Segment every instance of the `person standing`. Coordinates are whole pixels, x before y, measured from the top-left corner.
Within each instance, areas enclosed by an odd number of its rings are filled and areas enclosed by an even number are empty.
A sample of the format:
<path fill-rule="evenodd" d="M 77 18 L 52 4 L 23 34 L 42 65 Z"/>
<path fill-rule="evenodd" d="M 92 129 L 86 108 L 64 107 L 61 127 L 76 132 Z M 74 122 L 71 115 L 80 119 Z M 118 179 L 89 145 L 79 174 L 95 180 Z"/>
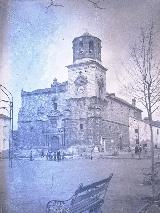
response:
<path fill-rule="evenodd" d="M 57 161 L 59 161 L 59 151 L 57 151 Z"/>
<path fill-rule="evenodd" d="M 30 155 L 30 161 L 33 161 L 33 155 L 31 150 Z"/>
<path fill-rule="evenodd" d="M 44 151 L 42 148 L 41 154 L 41 158 L 43 158 L 45 156 Z"/>
<path fill-rule="evenodd" d="M 137 145 L 136 144 L 135 149 L 135 153 L 137 156 L 139 149 Z"/>
<path fill-rule="evenodd" d="M 139 147 L 138 153 L 139 155 L 139 160 L 141 158 L 142 148 L 141 144 Z"/>
<path fill-rule="evenodd" d="M 56 161 L 56 156 L 57 158 L 56 153 L 56 152 L 54 152 L 54 161 Z"/>
<path fill-rule="evenodd" d="M 63 151 L 62 155 L 62 159 L 63 161 L 65 157 L 65 153 Z"/>
<path fill-rule="evenodd" d="M 46 156 L 47 161 L 49 158 L 49 153 L 47 151 Z"/>
<path fill-rule="evenodd" d="M 58 150 L 57 153 L 57 159 L 59 162 L 60 158 L 60 150 Z"/>

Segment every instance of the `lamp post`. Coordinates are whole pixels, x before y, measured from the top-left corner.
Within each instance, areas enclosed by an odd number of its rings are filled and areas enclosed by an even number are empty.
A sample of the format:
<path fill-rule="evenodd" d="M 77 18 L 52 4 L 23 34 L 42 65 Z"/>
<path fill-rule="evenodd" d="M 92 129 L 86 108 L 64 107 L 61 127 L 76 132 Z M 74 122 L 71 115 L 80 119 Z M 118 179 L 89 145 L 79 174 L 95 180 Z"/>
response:
<path fill-rule="evenodd" d="M 11 92 L 4 86 L 0 84 L 0 89 L 7 98 L 9 100 L 1 100 L 2 102 L 9 103 L 9 107 L 10 123 L 10 130 L 11 132 L 9 140 L 9 158 L 11 169 L 12 167 L 12 159 L 13 155 L 12 157 L 13 152 L 12 154 L 13 150 L 13 97 Z M 7 107 L 1 107 L 2 109 L 6 109 L 8 111 Z"/>

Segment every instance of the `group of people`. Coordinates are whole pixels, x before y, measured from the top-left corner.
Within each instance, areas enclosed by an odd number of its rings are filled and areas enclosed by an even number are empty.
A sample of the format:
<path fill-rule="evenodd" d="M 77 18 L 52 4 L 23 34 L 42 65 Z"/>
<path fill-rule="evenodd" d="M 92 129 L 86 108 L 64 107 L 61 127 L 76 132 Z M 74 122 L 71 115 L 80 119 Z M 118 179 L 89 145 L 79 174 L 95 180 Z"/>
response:
<path fill-rule="evenodd" d="M 147 154 L 147 147 L 144 143 L 143 148 L 142 145 L 138 144 L 136 144 L 136 145 L 133 150 L 129 145 L 128 150 L 128 152 L 131 152 L 133 158 L 134 154 L 136 157 L 137 155 L 140 160 L 142 153 L 143 153 L 145 157 Z"/>
<path fill-rule="evenodd" d="M 48 151 L 46 154 L 46 155 L 45 154 L 43 150 L 42 149 L 41 156 L 41 157 L 45 157 L 46 156 L 47 161 L 48 160 L 61 161 L 59 160 L 64 159 L 64 153 L 61 154 L 60 150 L 59 149 L 56 153 L 56 151 L 54 152 Z"/>
<path fill-rule="evenodd" d="M 64 159 L 64 152 L 61 154 L 60 150 L 53 152 L 49 151 L 45 154 L 44 150 L 42 150 L 40 154 L 41 158 L 47 157 L 45 158 L 48 160 L 50 160 L 59 161 L 63 159 Z M 30 161 L 33 161 L 34 160 L 32 151 L 31 149 L 29 156 Z"/>

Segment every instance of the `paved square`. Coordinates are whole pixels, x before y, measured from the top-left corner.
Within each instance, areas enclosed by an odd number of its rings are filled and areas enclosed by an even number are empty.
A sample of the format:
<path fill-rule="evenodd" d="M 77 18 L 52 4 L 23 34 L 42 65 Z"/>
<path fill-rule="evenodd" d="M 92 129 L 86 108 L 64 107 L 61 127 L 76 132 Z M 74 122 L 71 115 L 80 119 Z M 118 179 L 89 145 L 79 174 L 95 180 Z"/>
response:
<path fill-rule="evenodd" d="M 141 198 L 151 194 L 151 186 L 145 186 L 141 183 L 143 182 L 142 167 L 150 167 L 150 160 L 144 159 L 139 160 L 137 159 L 95 159 L 91 160 L 87 159 L 71 159 L 58 162 L 53 161 L 39 160 L 30 161 L 28 160 L 17 160 L 13 162 L 13 168 L 8 168 L 8 161 L 0 161 L 0 178 L 5 181 L 0 183 L 1 201 L 4 205 L 2 207 L 8 209 L 3 212 L 12 213 L 26 213 L 30 212 L 35 213 L 45 213 L 45 207 L 48 200 L 55 199 L 68 199 L 75 191 L 81 182 L 85 185 L 107 177 L 112 172 L 114 175 L 107 192 L 105 203 L 103 207 L 103 213 L 136 213 L 137 211 L 144 203 Z"/>

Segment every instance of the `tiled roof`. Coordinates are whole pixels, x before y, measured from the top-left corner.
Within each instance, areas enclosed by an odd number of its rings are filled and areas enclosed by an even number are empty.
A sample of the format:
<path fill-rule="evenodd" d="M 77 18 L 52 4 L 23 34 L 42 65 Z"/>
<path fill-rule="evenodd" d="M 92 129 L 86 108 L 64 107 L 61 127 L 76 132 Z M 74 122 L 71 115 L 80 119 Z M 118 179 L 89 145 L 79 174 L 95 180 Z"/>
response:
<path fill-rule="evenodd" d="M 121 98 L 115 96 L 115 94 L 109 93 L 107 93 L 106 96 L 106 98 L 109 98 L 114 100 L 125 105 L 126 105 L 139 111 L 142 112 L 142 110 L 134 106 L 128 102 Z"/>

